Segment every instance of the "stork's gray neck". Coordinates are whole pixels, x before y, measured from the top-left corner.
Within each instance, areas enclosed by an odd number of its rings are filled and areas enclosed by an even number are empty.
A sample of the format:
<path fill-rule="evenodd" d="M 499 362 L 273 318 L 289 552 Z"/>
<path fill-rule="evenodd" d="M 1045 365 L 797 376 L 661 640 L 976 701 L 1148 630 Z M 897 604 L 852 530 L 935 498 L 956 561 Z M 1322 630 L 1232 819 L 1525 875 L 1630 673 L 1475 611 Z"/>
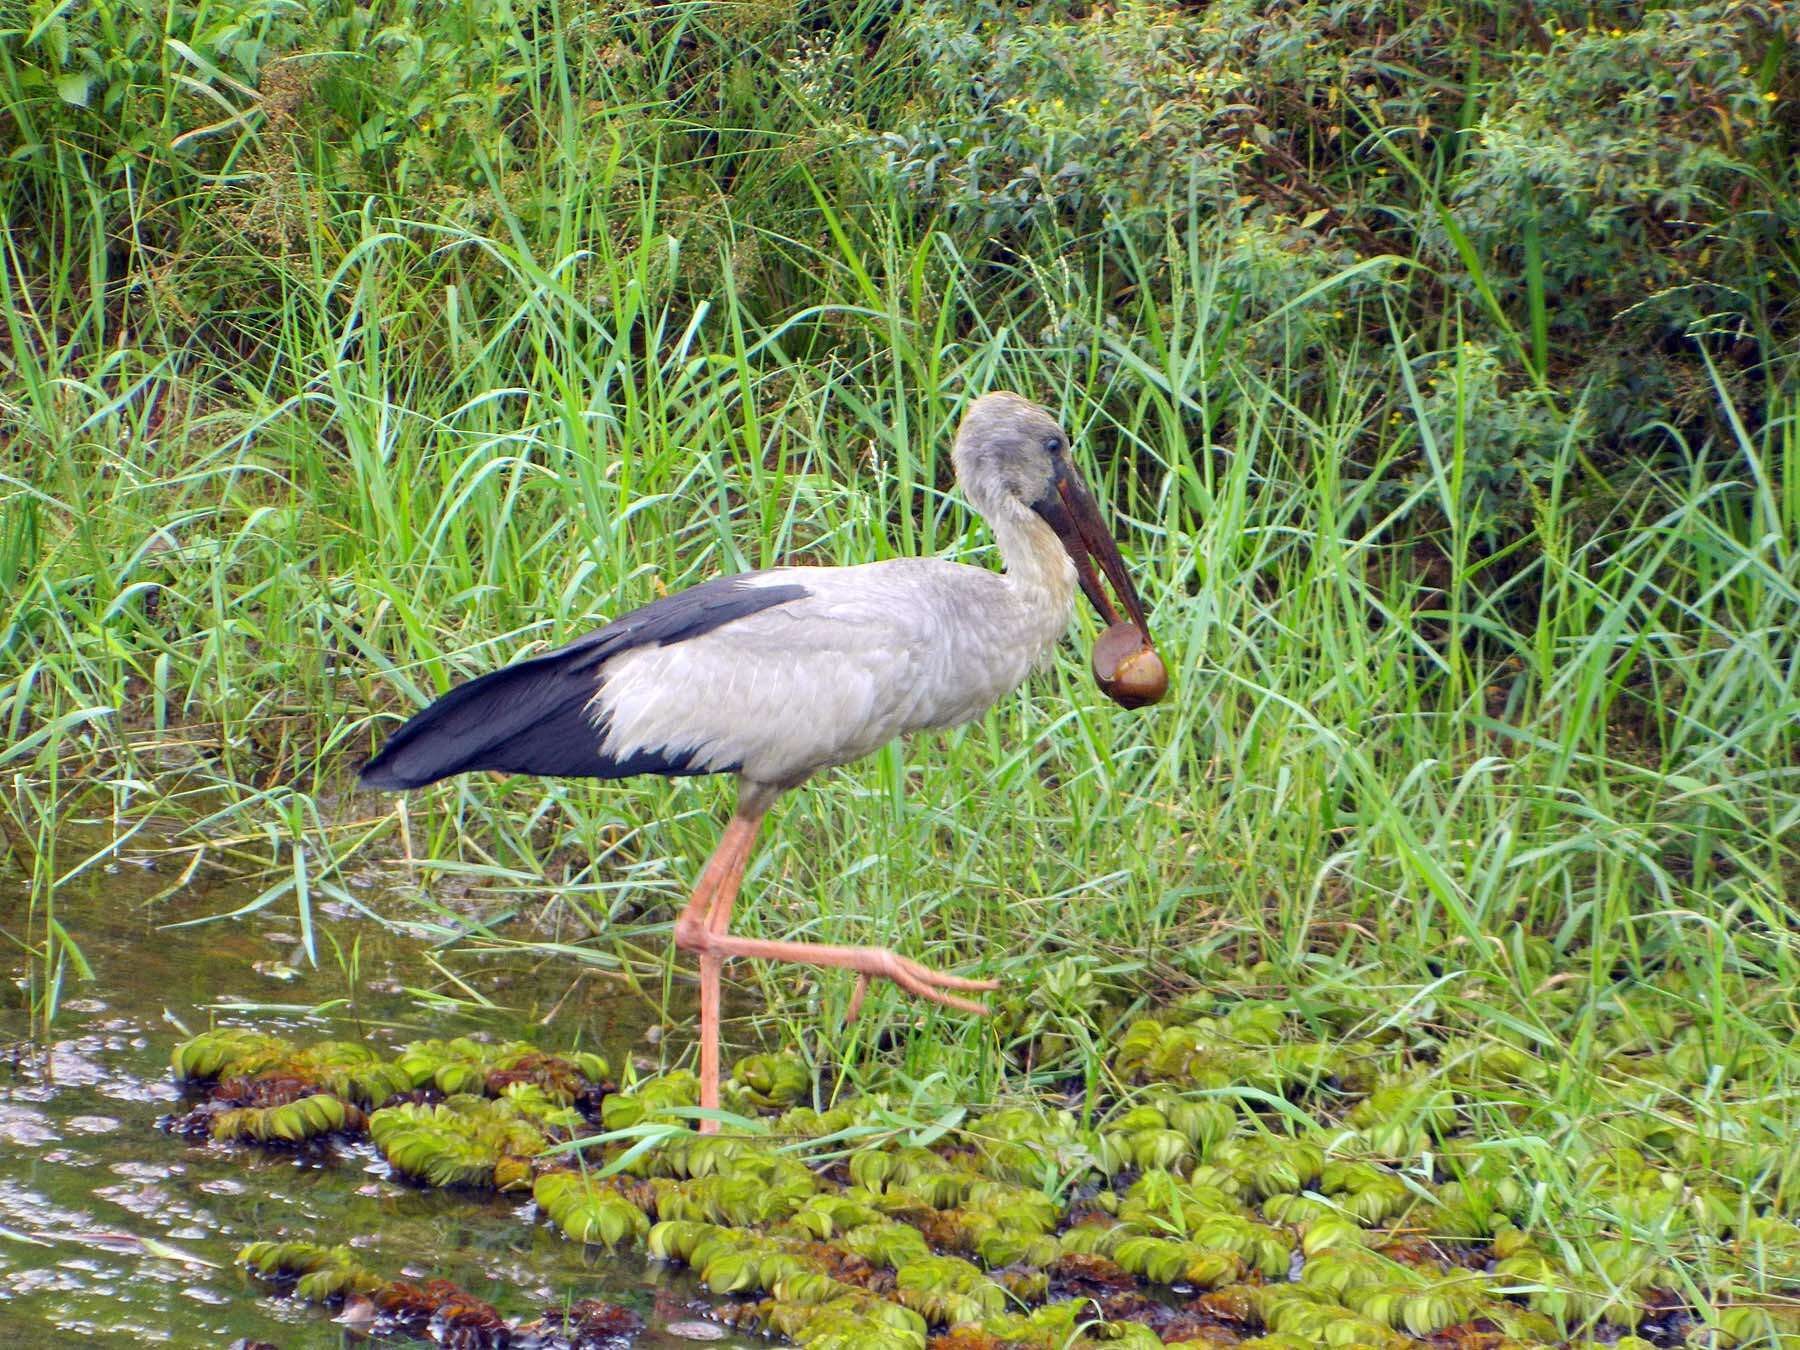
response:
<path fill-rule="evenodd" d="M 1040 620 L 1055 640 L 1067 627 L 1073 613 L 1076 578 L 1074 565 L 1056 534 L 1044 520 L 1015 498 L 1003 496 L 985 513 L 1005 565 L 1006 578 L 1023 607 Z"/>

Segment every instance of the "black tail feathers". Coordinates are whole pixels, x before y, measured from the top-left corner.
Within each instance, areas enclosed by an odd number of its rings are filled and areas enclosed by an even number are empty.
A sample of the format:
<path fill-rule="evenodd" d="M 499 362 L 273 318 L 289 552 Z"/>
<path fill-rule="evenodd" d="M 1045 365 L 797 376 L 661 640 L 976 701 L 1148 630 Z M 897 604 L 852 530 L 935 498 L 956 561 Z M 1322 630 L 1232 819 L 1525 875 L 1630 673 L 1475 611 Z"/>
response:
<path fill-rule="evenodd" d="M 456 687 L 406 722 L 359 772 L 363 786 L 392 790 L 416 788 L 462 772 L 485 770 L 551 776 L 616 776 L 619 766 L 600 751 L 604 730 L 588 711 L 601 683 L 590 651 L 554 652 L 477 678 Z"/>
<path fill-rule="evenodd" d="M 675 776 L 737 770 L 738 764 L 696 764 L 693 753 L 677 747 L 641 748 L 623 757 L 610 757 L 601 750 L 609 728 L 592 707 L 605 679 L 605 662 L 635 646 L 668 646 L 699 639 L 721 626 L 809 594 L 801 584 L 755 584 L 756 573 L 713 579 L 656 601 L 560 649 L 489 674 L 456 687 L 405 723 L 359 772 L 364 786 L 393 790 L 416 788 L 465 771 L 487 770 L 543 776 L 615 778 L 648 773 Z"/>

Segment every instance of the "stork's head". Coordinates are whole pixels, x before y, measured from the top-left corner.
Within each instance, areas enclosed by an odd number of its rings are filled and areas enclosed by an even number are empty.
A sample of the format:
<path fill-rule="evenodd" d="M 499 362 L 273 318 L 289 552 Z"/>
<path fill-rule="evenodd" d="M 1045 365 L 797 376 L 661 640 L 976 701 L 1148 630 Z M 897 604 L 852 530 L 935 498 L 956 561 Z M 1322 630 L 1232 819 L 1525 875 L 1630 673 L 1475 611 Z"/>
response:
<path fill-rule="evenodd" d="M 1007 499 L 1023 504 L 1049 524 L 1074 564 L 1078 582 L 1102 620 L 1114 628 L 1129 621 L 1147 651 L 1152 646 L 1144 610 L 1115 541 L 1102 518 L 1098 504 L 1071 462 L 1069 438 L 1049 411 L 1012 392 L 991 392 L 976 399 L 965 412 L 954 442 L 953 459 L 959 481 L 971 504 L 991 518 Z M 1100 582 L 1102 574 L 1117 598 L 1117 607 Z"/>

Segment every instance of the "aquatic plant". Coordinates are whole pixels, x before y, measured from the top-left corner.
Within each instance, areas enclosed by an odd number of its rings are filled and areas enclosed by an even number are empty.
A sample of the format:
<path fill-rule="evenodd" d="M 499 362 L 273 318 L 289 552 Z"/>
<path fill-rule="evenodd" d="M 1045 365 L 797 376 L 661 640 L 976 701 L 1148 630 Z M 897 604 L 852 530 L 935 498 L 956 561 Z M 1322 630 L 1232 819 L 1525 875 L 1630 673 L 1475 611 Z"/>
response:
<path fill-rule="evenodd" d="M 945 1325 L 978 1320 L 1004 1312 L 1009 1302 L 1006 1291 L 969 1262 L 950 1256 L 927 1256 L 907 1262 L 896 1274 L 895 1294 L 902 1305 L 915 1311 L 930 1323 Z"/>
<path fill-rule="evenodd" d="M 1243 1273 L 1243 1266 L 1235 1254 L 1195 1241 L 1179 1241 L 1147 1234 L 1130 1234 L 1119 1239 L 1112 1247 L 1111 1258 L 1122 1268 L 1148 1281 L 1163 1284 L 1187 1284 L 1209 1288 L 1233 1282 Z"/>
<path fill-rule="evenodd" d="M 367 1126 L 367 1118 L 359 1108 L 327 1093 L 312 1093 L 283 1104 L 264 1107 L 245 1107 L 223 1111 L 211 1117 L 209 1124 L 210 1137 L 221 1142 L 242 1142 L 298 1144 L 334 1133 L 361 1133 Z"/>
<path fill-rule="evenodd" d="M 762 1109 L 783 1109 L 793 1105 L 812 1084 L 812 1074 L 805 1062 L 795 1055 L 755 1054 L 739 1059 L 732 1068 L 731 1081 L 740 1088 L 751 1104 Z"/>
<path fill-rule="evenodd" d="M 856 1289 L 838 1285 L 830 1298 L 823 1301 L 769 1299 L 725 1308 L 721 1319 L 739 1327 L 777 1333 L 816 1350 L 924 1350 L 928 1330 L 916 1313 Z"/>
<path fill-rule="evenodd" d="M 607 1131 L 624 1129 L 650 1119 L 663 1119 L 674 1121 L 678 1118 L 668 1114 L 669 1108 L 691 1108 L 697 1106 L 699 1097 L 699 1079 L 685 1071 L 676 1071 L 643 1081 L 626 1090 L 610 1094 L 601 1102 L 601 1121 Z"/>
<path fill-rule="evenodd" d="M 286 1041 L 253 1033 L 230 1030 L 202 1034 L 178 1045 L 170 1057 L 177 1076 L 189 1084 L 210 1083 L 203 1100 L 186 1114 L 165 1118 L 164 1127 L 190 1138 L 223 1142 L 294 1146 L 336 1134 L 357 1135 L 367 1127 L 361 1103 L 381 1087 L 379 1079 L 356 1079 L 355 1069 L 380 1066 L 358 1048 L 348 1053 L 341 1042 L 326 1042 L 299 1053 Z"/>
<path fill-rule="evenodd" d="M 823 1240 L 858 1229 L 875 1226 L 883 1223 L 880 1211 L 850 1195 L 817 1190 L 806 1197 L 778 1227 L 777 1231 L 819 1240 Z"/>
<path fill-rule="evenodd" d="M 553 1306 L 541 1319 L 523 1324 L 509 1322 L 490 1304 L 445 1279 L 430 1279 L 421 1284 L 385 1280 L 361 1264 L 348 1246 L 328 1247 L 297 1241 L 251 1243 L 238 1251 L 237 1263 L 276 1285 L 277 1290 L 303 1301 L 335 1305 L 361 1302 L 360 1327 L 377 1338 L 398 1332 L 466 1350 L 501 1350 L 510 1345 L 532 1345 L 544 1350 L 581 1350 L 618 1345 L 642 1328 L 642 1319 L 624 1307 L 591 1299 Z"/>
<path fill-rule="evenodd" d="M 845 1250 L 876 1264 L 896 1269 L 929 1255 L 929 1246 L 919 1229 L 908 1224 L 884 1220 L 855 1227 L 842 1236 L 840 1244 Z"/>
<path fill-rule="evenodd" d="M 363 1043 L 334 1040 L 317 1042 L 301 1050 L 282 1038 L 237 1028 L 225 1028 L 199 1034 L 176 1046 L 170 1058 L 176 1079 L 193 1083 L 274 1076 L 299 1080 L 366 1109 L 415 1086 L 400 1068 Z"/>
<path fill-rule="evenodd" d="M 324 1090 L 366 1110 L 380 1106 L 393 1097 L 408 1092 L 415 1086 L 402 1068 L 361 1042 L 325 1041 L 313 1044 L 293 1054 L 280 1066 L 282 1071 L 313 1081 Z"/>
<path fill-rule="evenodd" d="M 460 1037 L 449 1040 L 428 1040 L 411 1043 L 400 1050 L 395 1063 L 410 1080 L 410 1088 L 430 1086 L 447 1095 L 467 1094 L 499 1096 L 517 1084 L 531 1084 L 559 1105 L 568 1106 L 605 1086 L 610 1072 L 603 1057 L 583 1051 L 553 1056 L 521 1041 L 490 1044 Z"/>
<path fill-rule="evenodd" d="M 175 1078 L 185 1081 L 203 1082 L 231 1076 L 250 1076 L 278 1066 L 292 1055 L 292 1046 L 281 1038 L 236 1028 L 224 1028 L 199 1034 L 177 1045 L 170 1056 Z"/>
<path fill-rule="evenodd" d="M 385 1281 L 364 1267 L 350 1248 L 343 1246 L 327 1247 L 304 1241 L 265 1241 L 248 1244 L 237 1253 L 236 1262 L 258 1275 L 280 1282 L 293 1281 L 293 1293 L 304 1300 L 322 1302 L 353 1293 L 369 1293 L 381 1288 Z"/>
<path fill-rule="evenodd" d="M 1346 1104 L 1342 1128 L 1280 1134 L 1277 1121 L 1161 1088 L 1115 1107 L 1086 1132 L 1065 1112 L 1002 1108 L 922 1145 L 894 1137 L 810 1165 L 768 1138 L 671 1129 L 625 1156 L 617 1143 L 599 1153 L 628 1165 L 611 1178 L 539 1160 L 550 1139 L 576 1137 L 594 1128 L 582 1106 L 545 1086 L 558 1059 L 515 1043 L 490 1049 L 429 1042 L 412 1047 L 414 1070 L 482 1091 L 383 1107 L 366 1117 L 370 1137 L 397 1174 L 428 1185 L 530 1190 L 539 1212 L 570 1239 L 616 1248 L 641 1242 L 650 1256 L 691 1266 L 730 1324 L 816 1346 L 925 1345 L 959 1347 L 1223 1345 L 1256 1332 L 1245 1344 L 1395 1348 L 1427 1341 L 1461 1350 L 1526 1350 L 1598 1321 L 1625 1334 L 1682 1303 L 1652 1243 L 1593 1231 L 1576 1247 L 1532 1227 L 1538 1198 L 1489 1153 L 1457 1146 L 1460 1093 L 1480 1090 L 1472 1079 L 1454 1089 L 1421 1072 L 1370 1078 L 1371 1092 Z M 1721 1345 L 1760 1334 L 1768 1312 L 1748 1290 L 1800 1276 L 1800 1229 L 1768 1199 L 1752 1210 L 1746 1196 L 1786 1194 L 1753 1177 L 1734 1189 L 1719 1176 L 1770 1158 L 1765 1141 L 1725 1141 L 1703 1155 L 1708 1171 L 1672 1160 L 1684 1132 L 1665 1128 L 1577 1143 L 1567 1165 L 1624 1223 L 1702 1235 L 1744 1284 L 1721 1283 L 1707 1323 Z M 256 1065 L 262 1073 L 216 1082 L 199 1118 L 214 1137 L 276 1140 L 355 1130 L 361 1109 L 310 1080 L 390 1062 L 344 1042 L 297 1049 L 235 1033 L 198 1043 L 183 1059 L 201 1069 Z M 268 1243 L 254 1252 L 256 1269 L 325 1298 L 374 1286 L 345 1250 Z M 1385 1111 L 1443 1144 L 1452 1181 L 1396 1169 L 1362 1145 Z M 674 1072 L 600 1099 L 600 1113 L 640 1123 L 694 1098 L 693 1077 Z M 825 1111 L 790 1105 L 780 1116 L 800 1139 L 869 1116 L 869 1103 L 848 1102 Z M 736 1076 L 741 1103 L 773 1111 L 788 1057 L 773 1057 Z M 1457 1061 L 1517 1082 L 1532 1062 L 1469 1052 Z M 1097 1189 L 1095 1158 L 1116 1151 L 1119 1189 Z M 1044 1163 L 1088 1179 L 1076 1190 L 1044 1188 Z M 1203 1326 L 1173 1322 L 1168 1290 L 1183 1291 Z M 1244 1037 L 1266 1035 L 1271 1013 L 1239 1013 Z M 403 1291 L 387 1294 L 394 1319 L 419 1302 Z M 1194 1024 L 1216 1039 L 1232 1014 Z M 478 1299 L 466 1305 L 470 1328 L 484 1323 Z"/>
<path fill-rule="evenodd" d="M 596 1053 L 576 1051 L 552 1055 L 523 1043 L 515 1043 L 508 1052 L 495 1055 L 490 1061 L 486 1090 L 489 1095 L 506 1095 L 521 1087 L 529 1086 L 558 1104 L 566 1106 L 590 1101 L 609 1087 L 610 1071 L 607 1061 Z"/>
<path fill-rule="evenodd" d="M 1341 1212 L 1349 1214 L 1368 1226 L 1377 1224 L 1397 1215 L 1416 1203 L 1418 1198 L 1404 1180 L 1393 1172 L 1378 1168 L 1366 1162 L 1341 1160 L 1328 1163 L 1321 1168 L 1317 1181 L 1318 1190 Z"/>
<path fill-rule="evenodd" d="M 509 1101 L 459 1094 L 438 1105 L 407 1104 L 381 1109 L 369 1117 L 369 1132 L 374 1144 L 397 1174 L 436 1187 L 461 1187 L 515 1190 L 531 1186 L 532 1159 L 550 1142 L 529 1118 Z"/>
<path fill-rule="evenodd" d="M 533 1197 L 537 1205 L 558 1228 L 574 1240 L 616 1247 L 629 1240 L 641 1240 L 650 1231 L 650 1223 L 642 1211 L 623 1197 L 617 1189 L 597 1182 L 577 1171 L 553 1171 L 540 1174 L 533 1184 Z"/>
<path fill-rule="evenodd" d="M 790 1159 L 768 1157 L 747 1161 L 729 1173 L 720 1172 L 680 1181 L 658 1177 L 651 1182 L 656 1212 L 662 1218 L 716 1223 L 742 1227 L 771 1224 L 792 1217 L 818 1189 L 818 1183 L 806 1169 Z"/>

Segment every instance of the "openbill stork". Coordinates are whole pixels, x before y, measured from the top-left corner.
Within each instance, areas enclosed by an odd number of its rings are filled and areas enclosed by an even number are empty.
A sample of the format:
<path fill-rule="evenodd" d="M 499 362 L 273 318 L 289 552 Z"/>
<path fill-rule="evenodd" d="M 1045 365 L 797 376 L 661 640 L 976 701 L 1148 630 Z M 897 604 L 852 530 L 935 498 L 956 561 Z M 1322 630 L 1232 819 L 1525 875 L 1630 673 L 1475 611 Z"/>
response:
<path fill-rule="evenodd" d="M 736 808 L 674 928 L 675 945 L 698 956 L 701 994 L 700 1104 L 718 1109 L 720 973 L 727 956 L 773 959 L 854 970 L 853 1018 L 873 978 L 887 979 L 913 995 L 976 1014 L 988 1009 L 965 995 L 996 989 L 998 982 L 940 973 L 888 949 L 754 939 L 730 933 L 729 922 L 759 824 L 775 799 L 824 768 L 857 760 L 908 731 L 954 726 L 976 718 L 1043 664 L 1070 624 L 1077 585 L 1111 627 L 1094 650 L 1096 675 L 1116 701 L 1132 707 L 1161 698 L 1167 678 L 1151 644 L 1143 606 L 1098 506 L 1071 463 L 1068 437 L 1049 412 L 1015 393 L 993 392 L 971 403 L 954 438 L 953 465 L 963 493 L 992 529 L 1006 569 L 1002 573 L 928 557 L 840 567 L 783 567 L 710 580 L 640 608 L 561 648 L 461 684 L 406 722 L 360 771 L 363 785 L 406 790 L 475 769 L 567 778 L 736 773 Z M 1124 609 L 1123 619 L 1105 592 L 1096 564 Z"/>

